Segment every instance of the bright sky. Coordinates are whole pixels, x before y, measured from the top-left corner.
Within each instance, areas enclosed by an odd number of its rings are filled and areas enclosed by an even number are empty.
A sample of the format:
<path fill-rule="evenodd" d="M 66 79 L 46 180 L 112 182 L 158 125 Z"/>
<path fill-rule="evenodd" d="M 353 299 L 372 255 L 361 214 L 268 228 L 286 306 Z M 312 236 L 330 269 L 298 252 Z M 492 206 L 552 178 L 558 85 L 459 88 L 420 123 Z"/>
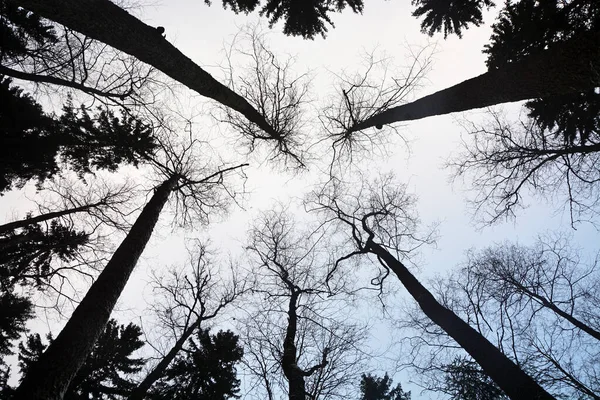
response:
<path fill-rule="evenodd" d="M 446 272 L 464 259 L 464 252 L 471 247 L 480 247 L 507 240 L 529 243 L 541 232 L 563 230 L 572 233 L 577 244 L 591 251 L 598 241 L 598 232 L 588 225 L 579 226 L 577 232 L 570 229 L 568 215 L 556 212 L 559 203 L 547 204 L 532 198 L 527 209 L 519 212 L 517 220 L 481 229 L 475 226 L 465 199 L 468 195 L 460 182 L 449 184 L 450 172 L 443 167 L 444 160 L 457 151 L 463 129 L 457 122 L 463 115 L 450 115 L 406 123 L 399 131 L 410 143 L 410 153 L 402 140 L 394 140 L 389 148 L 389 156 L 367 161 L 363 167 L 370 170 L 393 170 L 419 198 L 418 209 L 424 224 L 439 222 L 439 238 L 436 248 L 427 248 L 421 253 L 420 274 L 424 277 Z M 419 31 L 419 21 L 410 15 L 412 7 L 409 0 L 368 0 L 363 15 L 355 15 L 349 11 L 332 16 L 337 28 L 331 29 L 326 39 L 317 38 L 313 41 L 283 36 L 280 24 L 269 33 L 269 44 L 277 54 L 291 54 L 297 57 L 297 71 L 313 70 L 312 95 L 318 98 L 329 92 L 331 81 L 329 71 L 354 71 L 359 52 L 376 48 L 396 57 L 396 64 L 404 65 L 405 45 L 418 46 L 435 44 L 433 69 L 427 76 L 427 82 L 415 95 L 421 97 L 485 72 L 483 47 L 489 40 L 495 10 L 485 15 L 486 26 L 468 29 L 461 40 L 453 36 L 445 40 L 441 35 L 431 38 Z M 243 25 L 257 21 L 257 16 L 236 15 L 222 9 L 219 0 L 209 7 L 201 0 L 170 0 L 141 7 L 136 13 L 147 24 L 166 27 L 166 38 L 198 64 L 208 69 L 216 78 L 221 79 L 220 71 L 215 66 L 223 60 L 222 48 Z M 274 200 L 285 201 L 291 196 L 301 197 L 310 185 L 310 176 L 298 177 L 273 173 L 269 167 L 257 166 L 248 172 L 248 185 L 252 192 L 246 205 L 246 211 L 235 211 L 227 221 L 209 228 L 214 243 L 224 252 L 244 240 L 249 216 L 258 210 L 268 208 Z M 132 310 L 148 292 L 143 286 L 148 269 L 185 259 L 182 234 L 172 234 L 168 228 L 157 233 L 144 254 L 142 262 L 128 286 L 119 304 L 123 315 L 134 315 L 136 311 Z M 1 217 L 9 219 L 21 198 L 16 193 L 0 198 Z M 404 388 L 413 390 L 413 399 L 426 399 L 429 395 L 419 396 L 419 388 L 409 383 L 410 374 L 400 373 L 395 376 L 395 382 L 401 382 Z M 519 107 L 512 105 L 506 108 L 518 116 Z M 465 116 L 479 119 L 482 113 L 476 112 Z M 385 337 L 385 333 L 379 332 L 377 338 Z M 388 367 L 373 365 L 384 370 Z"/>

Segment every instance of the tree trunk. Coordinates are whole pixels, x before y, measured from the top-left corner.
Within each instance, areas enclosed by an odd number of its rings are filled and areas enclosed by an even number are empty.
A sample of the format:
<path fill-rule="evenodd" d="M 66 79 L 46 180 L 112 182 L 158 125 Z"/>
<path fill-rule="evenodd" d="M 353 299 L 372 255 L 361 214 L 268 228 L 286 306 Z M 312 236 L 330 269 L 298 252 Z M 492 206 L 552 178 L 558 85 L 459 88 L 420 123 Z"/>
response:
<path fill-rule="evenodd" d="M 547 299 L 543 296 L 537 294 L 521 286 L 522 287 L 517 286 L 517 288 L 527 295 L 533 298 L 538 300 L 542 305 L 548 308 L 554 312 L 561 317 L 568 321 L 576 327 L 585 332 L 594 338 L 600 341 L 600 331 L 596 330 L 587 324 L 570 314 L 564 311 L 552 302 Z"/>
<path fill-rule="evenodd" d="M 97 279 L 93 284 L 63 329 L 35 364 L 31 366 L 15 393 L 14 400 L 61 400 L 70 382 L 85 360 L 105 326 L 115 305 L 151 235 L 162 210 L 179 179 L 175 176 L 162 183 L 144 208 L 129 232 Z"/>
<path fill-rule="evenodd" d="M 33 217 L 27 218 L 20 220 L 7 223 L 0 226 L 0 234 L 5 232 L 9 232 L 16 229 L 25 227 L 29 225 L 60 217 L 66 215 L 79 212 L 85 211 L 103 204 L 100 202 L 92 204 L 89 204 L 82 206 L 49 213 L 43 214 Z"/>
<path fill-rule="evenodd" d="M 151 386 L 161 377 L 166 369 L 183 347 L 187 340 L 200 325 L 202 319 L 197 319 L 192 325 L 187 328 L 171 349 L 156 366 L 130 394 L 127 398 L 127 400 L 143 400 Z"/>
<path fill-rule="evenodd" d="M 350 131 L 357 131 L 372 127 L 396 122 L 412 120 L 490 106 L 497 104 L 585 91 L 600 85 L 600 32 L 588 32 L 576 36 L 567 41 L 553 45 L 547 50 L 527 57 L 520 61 L 507 64 L 500 68 L 486 73 L 407 104 L 395 107 L 374 116 L 354 126 Z"/>
<path fill-rule="evenodd" d="M 303 371 L 297 366 L 297 350 L 295 344 L 295 340 L 297 328 L 297 308 L 298 292 L 292 287 L 292 293 L 290 297 L 288 311 L 288 325 L 286 329 L 286 333 L 283 344 L 282 369 L 288 381 L 289 400 L 305 400 L 305 396 L 306 392 Z"/>
<path fill-rule="evenodd" d="M 418 303 L 423 312 L 435 323 L 439 326 L 463 348 L 467 351 L 482 368 L 485 373 L 512 399 L 526 399 L 549 400 L 554 398 L 483 336 L 465 322 L 453 312 L 440 304 L 434 297 L 410 272 L 404 265 L 378 244 L 369 241 L 367 245 L 369 251 L 378 256 L 393 271 L 410 294 Z"/>
<path fill-rule="evenodd" d="M 154 27 L 147 25 L 110 1 L 106 0 L 10 0 L 15 4 L 85 35 L 105 43 L 134 57 L 156 68 L 175 80 L 202 95 L 211 98 L 240 113 L 275 139 L 280 136 L 258 111 L 251 106 L 245 99 L 216 80 L 208 73 L 166 40 Z"/>

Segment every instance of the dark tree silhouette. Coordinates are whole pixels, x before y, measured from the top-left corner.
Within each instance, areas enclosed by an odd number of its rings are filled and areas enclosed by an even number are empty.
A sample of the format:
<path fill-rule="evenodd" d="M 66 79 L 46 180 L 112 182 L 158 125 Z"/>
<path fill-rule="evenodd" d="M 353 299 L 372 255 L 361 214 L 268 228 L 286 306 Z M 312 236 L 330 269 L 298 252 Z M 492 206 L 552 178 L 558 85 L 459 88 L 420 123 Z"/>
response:
<path fill-rule="evenodd" d="M 570 214 L 572 224 L 599 212 L 600 174 L 596 167 L 600 158 L 600 137 L 597 130 L 591 133 L 584 143 L 578 142 L 572 143 L 558 131 L 542 129 L 534 119 L 514 121 L 508 120 L 500 111 L 488 110 L 489 119 L 483 123 L 465 122 L 464 127 L 470 137 L 462 143 L 464 150 L 452 157 L 448 164 L 453 167 L 456 177 L 468 177 L 469 184 L 475 193 L 471 200 L 479 217 L 486 223 L 493 223 L 505 217 L 513 217 L 517 209 L 524 206 L 523 201 L 528 191 L 540 197 L 552 198 L 563 197 Z"/>
<path fill-rule="evenodd" d="M 0 293 L 0 356 L 2 357 L 13 354 L 11 341 L 18 339 L 26 330 L 25 323 L 34 316 L 33 310 L 33 306 L 29 299 L 14 293 L 12 287 L 8 287 L 4 282 L 0 280 L 1 284 Z M 3 364 L 0 361 L 0 366 Z"/>
<path fill-rule="evenodd" d="M 600 7 L 595 0 L 550 0 L 541 2 L 533 0 L 523 0 L 512 2 L 507 2 L 493 28 L 491 42 L 485 46 L 484 53 L 488 54 L 487 64 L 489 72 L 410 103 L 384 111 L 357 125 L 351 131 L 398 122 L 461 111 L 514 101 L 536 99 L 527 103 L 530 115 L 537 123 L 540 128 L 560 132 L 568 141 L 584 143 L 592 132 L 597 132 L 600 107 L 600 95 L 593 89 L 600 86 L 600 72 L 598 68 L 600 33 Z M 445 17 L 450 18 L 447 22 L 452 25 L 449 14 L 458 14 L 465 9 L 480 10 L 484 5 L 489 6 L 492 2 L 485 0 L 416 0 L 420 11 L 431 14 L 423 23 L 434 30 L 439 29 Z M 456 21 L 470 21 L 461 17 Z M 465 12 L 472 16 L 477 13 Z"/>
<path fill-rule="evenodd" d="M 236 276 L 236 271 L 232 265 L 232 279 L 226 283 L 217 277 L 219 273 L 215 267 L 216 263 L 205 244 L 197 242 L 194 248 L 190 249 L 190 257 L 185 268 L 181 269 L 172 268 L 166 277 L 153 276 L 153 297 L 156 302 L 151 306 L 159 321 L 158 326 L 163 336 L 172 336 L 173 343 L 154 366 L 128 395 L 128 400 L 143 400 L 156 382 L 163 379 L 158 385 L 170 393 L 171 389 L 165 389 L 170 379 L 164 378 L 172 366 L 175 359 L 183 353 L 189 354 L 190 350 L 185 348 L 186 344 L 195 334 L 204 339 L 203 327 L 224 312 L 246 289 L 245 283 Z M 195 345 L 190 340 L 190 345 Z M 181 388 L 177 391 L 185 390 Z"/>
<path fill-rule="evenodd" d="M 134 324 L 118 325 L 116 320 L 111 318 L 84 363 L 71 382 L 63 398 L 67 400 L 83 400 L 92 398 L 119 399 L 127 395 L 135 385 L 133 375 L 140 371 L 145 361 L 140 358 L 133 357 L 133 353 L 145 344 L 141 339 L 141 329 Z M 42 341 L 39 334 L 28 335 L 25 343 L 20 344 L 19 363 L 22 374 L 26 374 L 31 366 L 37 361 L 47 346 Z M 52 338 L 48 337 L 49 342 L 52 343 Z"/>
<path fill-rule="evenodd" d="M 188 348 L 179 355 L 165 372 L 164 376 L 150 394 L 149 399 L 154 400 L 164 400 L 171 399 L 192 400 L 200 398 L 223 400 L 238 397 L 240 382 L 237 378 L 235 366 L 242 358 L 244 353 L 243 348 L 238 344 L 239 337 L 230 331 L 221 331 L 211 335 L 208 329 L 198 329 L 194 338 L 189 339 Z"/>
<path fill-rule="evenodd" d="M 0 150 L 0 193 L 9 190 L 13 187 L 21 187 L 31 179 L 36 179 L 39 185 L 59 172 L 60 168 L 57 159 L 58 157 L 80 176 L 98 169 L 115 170 L 122 164 L 130 164 L 137 165 L 141 160 L 151 156 L 156 148 L 151 129 L 135 118 L 124 114 L 119 119 L 110 109 L 101 109 L 93 117 L 83 106 L 77 111 L 69 101 L 63 108 L 63 114 L 59 117 L 50 116 L 43 112 L 41 106 L 19 88 L 12 85 L 10 79 L 4 77 L 0 83 L 0 96 L 3 106 L 0 112 L 0 130 L 3 145 Z"/>
<path fill-rule="evenodd" d="M 2 38 L 2 51 L 0 55 L 0 75 L 10 76 L 16 79 L 33 82 L 42 91 L 55 93 L 58 85 L 68 92 L 72 89 L 83 92 L 103 103 L 117 104 L 121 106 L 147 104 L 146 95 L 153 90 L 146 90 L 156 83 L 152 78 L 153 70 L 131 56 L 123 54 L 108 47 L 102 43 L 91 39 L 64 27 L 44 21 L 38 16 L 20 7 L 13 2 L 3 0 L 0 4 L 0 27 Z M 53 89 L 48 90 L 48 85 L 54 85 Z"/>
<path fill-rule="evenodd" d="M 542 236 L 531 246 L 502 243 L 479 250 L 471 250 L 464 265 L 445 279 L 436 279 L 432 284 L 436 296 L 443 304 L 468 322 L 549 391 L 558 398 L 598 398 L 598 365 L 594 361 L 598 356 L 599 315 L 595 305 L 599 299 L 597 258 L 588 262 L 564 236 Z M 414 309 L 408 312 L 400 324 L 409 334 L 403 340 L 409 349 L 407 365 L 414 367 L 428 389 L 451 394 L 452 390 L 469 389 L 469 381 L 477 384 L 472 391 L 482 390 L 490 395 L 497 393 L 486 382 L 484 371 L 470 365 L 473 361 L 462 353 L 447 334 L 422 315 L 419 310 Z M 453 369 L 459 374 L 453 377 L 449 376 Z M 449 383 L 456 385 L 449 391 Z"/>
<path fill-rule="evenodd" d="M 486 63 L 490 70 L 501 68 L 508 63 L 513 63 L 553 45 L 587 32 L 597 32 L 600 28 L 600 6 L 597 1 L 589 0 L 547 1 L 521 0 L 514 3 L 506 3 L 497 22 L 493 26 L 493 32 L 490 43 L 486 45 L 484 51 L 488 56 Z M 543 98 L 530 101 L 525 104 L 530 116 L 541 130 L 550 130 L 549 134 L 563 136 L 566 143 L 584 145 L 591 135 L 597 136 L 600 125 L 600 96 L 593 87 L 583 92 Z"/>
<path fill-rule="evenodd" d="M 284 20 L 284 26 L 283 31 L 286 35 L 297 36 L 301 36 L 306 39 L 312 39 L 319 34 L 324 37 L 328 30 L 327 25 L 334 27 L 334 25 L 329 14 L 335 12 L 341 12 L 347 7 L 351 8 L 354 13 L 362 13 L 363 7 L 363 0 L 323 0 L 305 1 L 283 0 L 266 0 L 262 2 L 259 0 L 222 0 L 224 8 L 229 8 L 236 13 L 243 12 L 247 14 L 259 8 L 259 14 L 269 19 L 270 26 L 272 26 L 280 20 Z M 211 0 L 204 0 L 206 4 L 211 4 Z"/>
<path fill-rule="evenodd" d="M 24 218 L 0 224 L 0 237 L 7 235 L 11 232 L 32 225 L 53 220 L 66 221 L 73 218 L 77 214 L 119 229 L 124 229 L 128 225 L 124 218 L 128 211 L 128 205 L 134 194 L 133 185 L 129 182 L 117 185 L 111 184 L 101 179 L 97 180 L 86 179 L 85 182 L 75 182 L 70 179 L 56 179 L 44 187 L 44 193 L 50 194 L 47 199 L 36 201 L 38 210 L 35 216 L 32 212 L 27 213 Z"/>
<path fill-rule="evenodd" d="M 139 60 L 149 64 L 203 96 L 211 98 L 243 115 L 266 133 L 265 140 L 281 140 L 281 133 L 268 123 L 264 116 L 249 104 L 244 98 L 217 81 L 208 73 L 172 45 L 161 35 L 157 33 L 156 28 L 145 24 L 120 7 L 108 0 L 84 0 L 80 1 L 64 0 L 39 1 L 35 0 L 5 0 L 19 5 L 43 17 L 54 21 L 133 56 Z M 91 14 L 88 10 L 95 10 Z"/>
<path fill-rule="evenodd" d="M 184 222 L 191 218 L 195 218 L 201 223 L 206 223 L 210 211 L 225 211 L 230 201 L 238 192 L 225 187 L 226 176 L 246 165 L 226 166 L 215 169 L 211 166 L 199 166 L 197 157 L 189 153 L 199 150 L 193 146 L 199 142 L 195 139 L 190 139 L 191 143 L 182 144 L 184 150 L 171 147 L 166 143 L 162 143 L 161 155 L 152 162 L 166 179 L 154 189 L 152 197 L 142 210 L 132 227 L 74 312 L 64 328 L 36 363 L 32 365 L 16 392 L 17 399 L 60 399 L 71 381 L 84 362 L 107 322 L 113 309 L 152 233 L 162 210 L 172 193 L 174 193 L 177 213 Z"/>
<path fill-rule="evenodd" d="M 244 346 L 248 355 L 247 367 L 252 373 L 254 382 L 265 390 L 265 397 L 271 400 L 279 399 L 278 392 L 283 392 L 289 400 L 346 398 L 350 387 L 358 377 L 362 361 L 361 355 L 356 349 L 363 339 L 364 332 L 360 326 L 346 321 L 347 317 L 342 310 L 347 307 L 348 298 L 344 295 L 354 289 L 352 280 L 348 276 L 335 273 L 333 266 L 333 248 L 327 240 L 327 232 L 300 225 L 285 209 L 277 208 L 262 213 L 253 224 L 249 234 L 247 254 L 255 282 L 251 291 L 257 295 L 254 301 L 250 300 L 245 308 L 247 315 L 240 324 L 246 331 Z"/>
<path fill-rule="evenodd" d="M 320 190 L 314 192 L 309 203 L 312 210 L 323 213 L 328 219 L 347 229 L 348 243 L 352 243 L 354 251 L 339 260 L 337 264 L 339 269 L 340 262 L 353 256 L 372 254 L 385 270 L 384 278 L 393 272 L 427 317 L 443 330 L 471 355 L 482 368 L 506 394 L 514 398 L 553 399 L 540 385 L 482 335 L 451 310 L 439 302 L 433 295 L 410 271 L 400 259 L 406 257 L 406 249 L 413 249 L 428 241 L 427 238 L 419 238 L 416 231 L 417 221 L 414 215 L 414 198 L 406 194 L 405 188 L 394 181 L 393 177 L 388 176 L 373 183 L 363 185 L 352 190 L 350 185 L 333 181 Z"/>
<path fill-rule="evenodd" d="M 88 243 L 89 235 L 82 231 L 78 231 L 72 227 L 53 220 L 45 230 L 41 224 L 29 225 L 18 231 L 12 231 L 5 235 L 0 236 L 0 280 L 7 282 L 8 287 L 18 284 L 38 286 L 44 286 L 57 271 L 52 265 L 53 260 L 57 259 L 66 262 L 72 261 L 77 255 L 79 250 Z"/>
<path fill-rule="evenodd" d="M 411 392 L 403 392 L 401 384 L 397 384 L 395 388 L 391 388 L 392 380 L 387 373 L 382 378 L 368 374 L 363 374 L 361 380 L 360 386 L 361 394 L 360 400 L 411 400 Z"/>
<path fill-rule="evenodd" d="M 470 24 L 480 26 L 483 22 L 483 17 L 482 12 L 484 7 L 489 8 L 495 5 L 491 0 L 412 0 L 412 4 L 417 6 L 412 15 L 416 17 L 425 16 L 421 23 L 422 31 L 428 33 L 430 36 L 437 32 L 443 31 L 445 39 L 450 34 L 455 34 L 460 37 L 462 36 L 462 29 L 468 29 Z"/>
<path fill-rule="evenodd" d="M 509 399 L 503 392 L 481 369 L 476 362 L 463 357 L 457 357 L 449 364 L 443 367 L 444 371 L 444 387 L 440 390 L 452 397 L 452 399 L 469 400 L 504 400 Z"/>
<path fill-rule="evenodd" d="M 600 41 L 600 32 L 596 31 L 581 32 L 566 40 L 552 44 L 542 51 L 534 52 L 520 60 L 502 65 L 483 74 L 412 102 L 386 110 L 354 126 L 349 133 L 373 127 L 382 126 L 391 123 L 418 119 L 516 101 L 586 92 L 600 85 L 600 77 L 596 60 L 600 59 L 600 51 L 597 45 Z"/>

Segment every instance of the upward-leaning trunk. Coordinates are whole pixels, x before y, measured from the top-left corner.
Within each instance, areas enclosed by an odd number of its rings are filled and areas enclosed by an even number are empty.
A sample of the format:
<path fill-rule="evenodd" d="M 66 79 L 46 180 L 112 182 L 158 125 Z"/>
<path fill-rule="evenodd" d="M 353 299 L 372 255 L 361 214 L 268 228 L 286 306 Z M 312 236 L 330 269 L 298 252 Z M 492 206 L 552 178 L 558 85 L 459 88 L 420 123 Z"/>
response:
<path fill-rule="evenodd" d="M 600 332 L 572 315 L 564 311 L 560 308 L 553 302 L 547 299 L 547 298 L 527 289 L 528 288 L 522 287 L 518 287 L 522 292 L 531 297 L 538 300 L 542 305 L 548 308 L 554 312 L 561 317 L 568 321 L 576 327 L 598 340 L 600 340 Z"/>
<path fill-rule="evenodd" d="M 497 70 L 493 70 L 410 103 L 395 107 L 374 116 L 354 126 L 350 131 L 355 131 L 396 122 L 412 120 L 491 106 L 497 104 L 585 91 L 600 86 L 600 32 L 589 32 L 578 35 L 567 41 L 553 45 L 549 49 L 527 57 L 520 61 L 507 64 Z"/>
<path fill-rule="evenodd" d="M 305 396 L 306 392 L 304 376 L 303 372 L 297 364 L 297 351 L 295 343 L 297 328 L 297 304 L 299 293 L 292 288 L 292 293 L 290 297 L 288 311 L 288 323 L 283 345 L 283 354 L 281 362 L 284 374 L 288 380 L 288 384 L 289 400 L 305 400 Z"/>
<path fill-rule="evenodd" d="M 166 369 L 183 347 L 187 340 L 200 325 L 202 319 L 198 319 L 191 325 L 187 328 L 171 349 L 156 366 L 130 394 L 127 398 L 127 400 L 143 400 L 151 386 L 162 376 Z"/>
<path fill-rule="evenodd" d="M 381 246 L 371 241 L 368 244 L 368 250 L 382 259 L 386 264 L 398 277 L 401 282 L 410 294 L 418 303 L 423 312 L 436 324 L 440 327 L 473 357 L 487 375 L 512 399 L 550 400 L 554 398 L 483 336 L 465 322 L 453 312 L 439 303 L 435 298 L 417 279 L 405 266 Z"/>
<path fill-rule="evenodd" d="M 154 194 L 142 211 L 128 234 L 119 246 L 102 272 L 93 284 L 63 329 L 36 363 L 32 365 L 17 389 L 14 398 L 16 400 L 58 400 L 62 398 L 70 382 L 85 360 L 105 326 L 115 305 L 151 235 L 162 210 L 177 182 L 177 177 L 172 177 L 156 188 Z"/>
<path fill-rule="evenodd" d="M 203 96 L 209 97 L 242 114 L 250 121 L 256 124 L 271 136 L 278 139 L 279 135 L 267 122 L 263 116 L 242 97 L 219 82 L 170 43 L 153 27 L 145 24 L 109 0 L 10 0 L 15 4 L 85 35 L 105 43 L 134 57 L 150 65 Z"/>
<path fill-rule="evenodd" d="M 38 215 L 34 217 L 27 218 L 20 220 L 0 225 L 0 233 L 8 232 L 16 229 L 25 227 L 29 225 L 60 217 L 62 216 L 85 211 L 98 206 L 102 203 L 95 203 L 93 204 L 88 204 L 86 205 L 49 213 Z"/>

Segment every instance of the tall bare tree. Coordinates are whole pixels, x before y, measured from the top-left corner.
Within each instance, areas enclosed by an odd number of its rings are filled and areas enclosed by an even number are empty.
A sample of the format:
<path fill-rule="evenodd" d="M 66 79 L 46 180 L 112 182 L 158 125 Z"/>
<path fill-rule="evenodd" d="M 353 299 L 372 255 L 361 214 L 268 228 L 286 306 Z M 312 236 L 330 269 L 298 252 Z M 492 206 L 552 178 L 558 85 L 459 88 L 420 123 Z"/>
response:
<path fill-rule="evenodd" d="M 371 154 L 385 146 L 386 135 L 380 133 L 376 135 L 368 131 L 356 131 L 352 128 L 375 116 L 408 102 L 416 89 L 420 86 L 431 67 L 434 46 L 415 47 L 407 46 L 405 55 L 406 65 L 399 66 L 393 56 L 376 50 L 363 54 L 361 58 L 361 70 L 352 74 L 346 71 L 332 73 L 335 93 L 327 99 L 327 103 L 320 112 L 319 118 L 327 141 L 331 141 L 331 152 L 332 166 L 337 161 L 345 161 L 352 162 L 362 152 Z M 399 134 L 398 127 L 391 125 L 387 127 L 392 133 Z"/>
<path fill-rule="evenodd" d="M 217 213 L 225 211 L 230 201 L 238 193 L 225 181 L 233 173 L 238 172 L 247 164 L 214 166 L 214 161 L 208 159 L 203 166 L 198 155 L 200 142 L 196 139 L 191 138 L 178 146 L 172 142 L 163 142 L 162 154 L 152 161 L 164 180 L 154 190 L 152 196 L 139 215 L 125 238 L 121 243 L 99 276 L 92 285 L 61 332 L 23 379 L 16 392 L 16 399 L 60 399 L 74 375 L 80 367 L 105 325 L 142 252 L 148 242 L 162 210 L 172 194 L 175 199 L 176 212 L 180 223 L 187 224 L 193 222 L 206 223 L 211 212 Z M 165 137 L 173 136 L 173 132 L 166 132 Z"/>
<path fill-rule="evenodd" d="M 159 360 L 132 391 L 127 398 L 131 400 L 143 400 L 152 388 L 153 384 L 163 377 L 168 367 L 184 347 L 193 334 L 202 329 L 207 329 L 206 325 L 224 312 L 227 307 L 246 291 L 245 281 L 240 279 L 232 265 L 232 276 L 227 283 L 223 280 L 224 269 L 219 270 L 206 244 L 197 241 L 190 250 L 190 257 L 186 267 L 170 269 L 168 276 L 153 276 L 153 297 L 156 301 L 152 307 L 157 315 L 160 329 L 165 331 L 165 335 L 171 336 L 174 341 L 166 353 L 162 354 Z"/>
<path fill-rule="evenodd" d="M 115 227 L 123 227 L 126 223 L 123 218 L 127 212 L 125 207 L 134 195 L 132 186 L 130 182 L 118 185 L 114 185 L 100 179 L 88 181 L 88 185 L 82 185 L 67 179 L 54 181 L 45 187 L 46 200 L 38 201 L 39 214 L 35 215 L 28 213 L 26 218 L 5 223 L 0 226 L 0 235 L 10 231 L 41 222 L 70 216 L 81 213 Z"/>
<path fill-rule="evenodd" d="M 218 106 L 216 119 L 232 127 L 237 135 L 241 135 L 239 142 L 245 151 L 252 152 L 258 147 L 266 147 L 267 159 L 273 161 L 282 159 L 284 165 L 289 163 L 293 167 L 305 167 L 307 137 L 303 130 L 306 120 L 306 109 L 310 100 L 308 94 L 310 77 L 308 73 L 297 74 L 293 71 L 295 59 L 291 56 L 280 57 L 267 45 L 267 35 L 258 24 L 244 26 L 235 36 L 231 43 L 225 48 L 226 64 L 223 68 L 226 76 L 226 83 L 230 89 L 242 94 L 247 100 L 266 120 L 280 135 L 279 140 L 270 140 L 260 127 L 224 104 Z"/>
<path fill-rule="evenodd" d="M 470 136 L 464 141 L 464 150 L 450 161 L 449 165 L 455 169 L 456 177 L 464 176 L 476 192 L 473 202 L 478 213 L 485 222 L 494 222 L 506 216 L 514 216 L 515 209 L 524 206 L 523 199 L 529 191 L 548 198 L 559 199 L 561 195 L 566 201 L 573 225 L 581 219 L 598 214 L 598 200 L 600 196 L 600 176 L 597 166 L 600 161 L 600 132 L 594 128 L 585 136 L 585 140 L 573 141 L 552 129 L 541 128 L 533 118 L 511 122 L 499 111 L 489 110 L 490 119 L 483 123 L 467 122 L 464 125 Z"/>
<path fill-rule="evenodd" d="M 267 134 L 263 139 L 280 141 L 282 133 L 269 123 L 264 116 L 241 96 L 219 82 L 170 43 L 157 29 L 142 22 L 117 5 L 108 0 L 54 0 L 48 1 L 26 0 L 21 1 L 7 0 L 13 4 L 18 5 L 39 15 L 111 46 L 135 57 L 139 60 L 152 66 L 203 96 L 208 97 L 240 113 Z"/>
<path fill-rule="evenodd" d="M 598 314 L 594 306 L 598 296 L 597 284 L 598 278 L 597 259 L 586 262 L 565 236 L 542 236 L 531 246 L 519 246 L 508 242 L 477 251 L 470 251 L 466 263 L 446 279 L 437 281 L 434 286 L 437 297 L 448 307 L 465 319 L 510 357 L 558 397 L 597 399 L 599 385 L 598 376 Z M 449 344 L 447 335 L 413 311 L 402 322 L 406 330 L 416 333 L 406 341 L 412 352 L 412 365 L 430 377 L 429 386 L 437 387 L 438 372 L 446 368 L 447 359 L 456 357 L 456 353 Z M 438 354 L 435 358 L 423 357 L 422 352 Z"/>
<path fill-rule="evenodd" d="M 302 230 L 285 210 L 275 209 L 263 213 L 254 224 L 250 231 L 247 249 L 250 263 L 256 282 L 253 292 L 257 295 L 256 304 L 244 319 L 247 354 L 246 365 L 253 375 L 253 382 L 262 387 L 268 400 L 277 398 L 282 390 L 290 400 L 347 398 L 350 394 L 349 390 L 359 378 L 363 357 L 359 348 L 366 332 L 358 325 L 346 320 L 350 317 L 341 311 L 345 294 L 351 290 L 351 276 L 333 274 L 333 259 L 328 252 L 333 248 L 327 246 L 327 232 L 322 230 Z"/>
<path fill-rule="evenodd" d="M 154 69 L 133 57 L 58 24 L 53 24 L 11 2 L 3 1 L 0 7 L 1 21 L 3 32 L 3 47 L 0 57 L 0 73 L 21 80 L 31 82 L 38 86 L 52 86 L 53 95 L 62 87 L 68 90 L 74 89 L 87 94 L 100 102 L 125 106 L 143 104 L 152 101 L 150 97 L 154 83 Z"/>
<path fill-rule="evenodd" d="M 427 288 L 415 277 L 401 260 L 406 257 L 406 250 L 411 250 L 429 241 L 429 237 L 420 238 L 416 229 L 418 221 L 414 214 L 414 198 L 406 193 L 404 186 L 398 183 L 389 175 L 370 183 L 362 183 L 358 190 L 352 190 L 351 186 L 335 181 L 314 193 L 309 204 L 312 210 L 323 213 L 326 218 L 336 222 L 347 230 L 348 242 L 355 249 L 339 260 L 343 260 L 358 255 L 370 255 L 375 256 L 388 275 L 392 271 L 414 299 L 423 313 L 467 351 L 506 394 L 513 398 L 552 399 L 552 396 L 489 341 L 451 310 L 439 302 Z"/>
<path fill-rule="evenodd" d="M 373 127 L 380 127 L 387 124 L 418 119 L 516 101 L 560 95 L 589 90 L 600 85 L 600 74 L 598 68 L 600 32 L 580 32 L 568 40 L 550 45 L 547 49 L 525 57 L 521 60 L 505 64 L 488 72 L 407 104 L 400 105 L 384 111 L 350 127 L 347 134 Z"/>

